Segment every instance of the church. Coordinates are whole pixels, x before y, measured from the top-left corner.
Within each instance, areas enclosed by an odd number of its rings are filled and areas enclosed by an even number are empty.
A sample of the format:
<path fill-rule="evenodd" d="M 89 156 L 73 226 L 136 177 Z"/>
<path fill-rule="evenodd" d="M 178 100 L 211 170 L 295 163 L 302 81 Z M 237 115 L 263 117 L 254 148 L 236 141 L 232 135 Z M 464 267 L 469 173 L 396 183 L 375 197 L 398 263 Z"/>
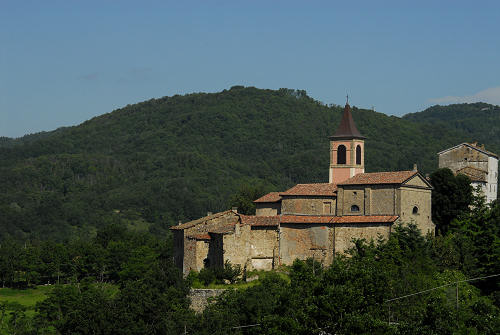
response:
<path fill-rule="evenodd" d="M 283 265 L 289 265 L 296 259 L 314 258 L 326 265 L 330 264 L 337 253 L 343 253 L 352 246 L 355 239 L 376 240 L 380 238 L 388 238 L 395 224 L 414 222 L 423 234 L 433 234 L 435 228 L 431 218 L 431 185 L 417 170 L 386 172 L 364 173 L 365 137 L 361 134 L 354 123 L 349 104 L 346 103 L 340 124 L 336 132 L 330 138 L 329 183 L 298 184 L 282 192 L 272 192 L 254 201 L 256 205 L 256 215 L 242 215 L 235 208 L 171 227 L 174 237 L 174 261 L 186 276 L 191 271 L 198 271 L 205 267 L 218 267 L 229 261 L 247 270 L 270 270 Z"/>

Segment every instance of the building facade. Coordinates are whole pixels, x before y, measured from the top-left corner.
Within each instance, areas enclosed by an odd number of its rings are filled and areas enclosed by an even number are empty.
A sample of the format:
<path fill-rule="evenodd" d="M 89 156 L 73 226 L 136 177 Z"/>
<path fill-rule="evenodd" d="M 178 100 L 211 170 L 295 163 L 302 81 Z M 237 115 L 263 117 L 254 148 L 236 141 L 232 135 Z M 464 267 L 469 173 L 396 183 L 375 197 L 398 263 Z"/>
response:
<path fill-rule="evenodd" d="M 200 271 L 203 267 L 222 266 L 227 260 L 247 270 L 269 270 L 281 265 L 289 265 L 296 259 L 312 258 L 329 265 L 337 253 L 344 253 L 353 246 L 353 241 L 357 239 L 374 240 L 387 239 L 396 223 L 415 223 L 423 234 L 434 234 L 434 226 L 431 219 L 431 185 L 417 170 L 407 171 L 364 173 L 364 138 L 354 124 L 350 107 L 346 104 L 338 130 L 330 138 L 330 152 L 329 183 L 298 184 L 283 192 L 272 192 L 256 200 L 256 216 L 243 215 L 234 210 L 214 214 L 170 228 L 174 234 L 175 262 L 186 275 L 191 271 Z"/>
<path fill-rule="evenodd" d="M 490 203 L 497 199 L 498 185 L 498 155 L 486 150 L 484 145 L 480 146 L 476 143 L 463 143 L 444 150 L 438 153 L 439 159 L 439 168 L 449 168 L 455 174 L 464 174 L 470 178 L 472 186 L 476 189 L 480 188 L 480 195 L 485 197 L 486 203 Z"/>

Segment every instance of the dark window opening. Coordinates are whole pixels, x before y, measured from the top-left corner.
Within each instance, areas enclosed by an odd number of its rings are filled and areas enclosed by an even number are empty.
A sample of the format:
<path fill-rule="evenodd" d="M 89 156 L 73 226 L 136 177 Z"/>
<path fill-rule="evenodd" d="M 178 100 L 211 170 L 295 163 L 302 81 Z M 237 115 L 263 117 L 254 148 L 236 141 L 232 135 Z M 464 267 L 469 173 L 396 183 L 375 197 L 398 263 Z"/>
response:
<path fill-rule="evenodd" d="M 414 215 L 417 214 L 418 214 L 418 210 L 419 210 L 417 206 L 414 206 L 412 212 Z"/>
<path fill-rule="evenodd" d="M 356 148 L 356 164 L 360 165 L 361 163 L 361 147 L 359 144 Z"/>
<path fill-rule="evenodd" d="M 352 205 L 351 208 L 351 212 L 359 212 L 360 210 L 359 206 L 355 205 Z"/>
<path fill-rule="evenodd" d="M 337 164 L 346 164 L 346 148 L 344 145 L 340 145 L 337 150 Z"/>

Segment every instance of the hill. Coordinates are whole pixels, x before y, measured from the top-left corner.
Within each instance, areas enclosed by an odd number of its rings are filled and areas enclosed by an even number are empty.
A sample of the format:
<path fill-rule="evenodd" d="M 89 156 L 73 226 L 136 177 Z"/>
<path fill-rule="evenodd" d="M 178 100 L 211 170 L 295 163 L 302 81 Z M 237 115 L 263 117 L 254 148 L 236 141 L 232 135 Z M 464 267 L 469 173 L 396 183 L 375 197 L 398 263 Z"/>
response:
<path fill-rule="evenodd" d="M 496 153 L 500 153 L 500 106 L 497 106 L 479 102 L 475 103 L 454 104 L 445 106 L 435 105 L 421 112 L 413 113 L 403 116 L 403 119 L 409 121 L 439 125 L 446 128 L 455 130 L 461 133 L 466 137 L 470 138 L 475 141 L 486 144 L 486 148 L 491 151 Z"/>
<path fill-rule="evenodd" d="M 215 94 L 198 93 L 154 99 L 125 107 L 87 121 L 78 126 L 32 136 L 23 141 L 7 139 L 0 148 L 0 235 L 19 239 L 52 237 L 59 240 L 76 236 L 84 238 L 95 235 L 96 227 L 119 221 L 136 229 L 145 229 L 163 235 L 170 225 L 229 207 L 228 199 L 245 185 L 258 186 L 261 191 L 284 190 L 296 183 L 328 181 L 329 137 L 336 130 L 342 111 L 342 106 L 327 106 L 307 96 L 306 92 L 288 89 L 266 90 L 249 87 L 236 86 Z M 353 107 L 353 116 L 362 134 L 366 136 L 366 171 L 410 169 L 415 162 L 423 172 L 432 172 L 437 166 L 436 152 L 451 145 L 474 138 L 472 133 L 463 133 L 457 128 L 448 128 L 434 122 L 415 120 L 408 116 L 403 119 Z"/>

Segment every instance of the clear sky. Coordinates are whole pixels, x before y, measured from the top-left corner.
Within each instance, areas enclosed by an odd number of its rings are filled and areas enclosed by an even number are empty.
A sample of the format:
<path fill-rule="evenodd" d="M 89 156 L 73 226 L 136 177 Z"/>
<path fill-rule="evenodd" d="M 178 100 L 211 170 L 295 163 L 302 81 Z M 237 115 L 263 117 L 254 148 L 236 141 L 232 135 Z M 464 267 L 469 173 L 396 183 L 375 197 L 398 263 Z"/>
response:
<path fill-rule="evenodd" d="M 0 0 L 0 136 L 16 137 L 30 133 L 78 124 L 90 118 L 130 104 L 153 98 L 196 92 L 215 92 L 237 85 L 276 89 L 283 87 L 306 90 L 311 97 L 326 103 L 344 104 L 347 92 L 353 105 L 397 116 L 422 110 L 433 104 L 479 101 L 500 104 L 500 1 L 334 1 L 294 0 L 166 1 L 70 1 L 47 1 Z"/>

